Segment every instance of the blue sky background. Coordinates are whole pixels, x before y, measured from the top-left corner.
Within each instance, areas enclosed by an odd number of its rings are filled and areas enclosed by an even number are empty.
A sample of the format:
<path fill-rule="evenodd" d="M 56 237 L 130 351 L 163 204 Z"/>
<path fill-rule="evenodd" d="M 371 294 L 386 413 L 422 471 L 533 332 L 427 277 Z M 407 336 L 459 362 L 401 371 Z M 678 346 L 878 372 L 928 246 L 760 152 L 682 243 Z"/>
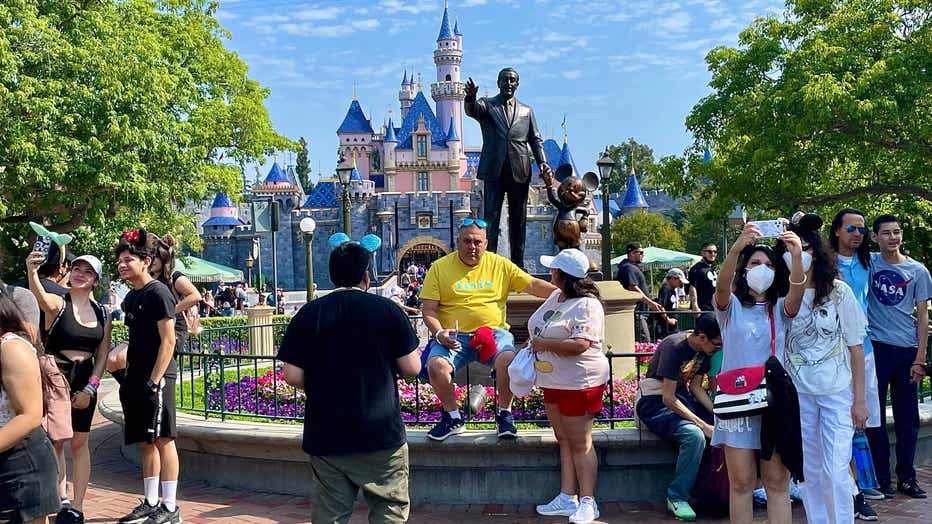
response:
<path fill-rule="evenodd" d="M 756 16 L 782 13 L 784 3 L 772 0 L 684 0 L 676 2 L 625 0 L 451 0 L 449 8 L 464 36 L 463 77 L 471 76 L 485 93 L 496 94 L 495 77 L 500 67 L 515 66 L 522 76 L 517 98 L 533 106 L 544 133 L 561 140 L 560 125 L 565 112 L 570 146 L 579 169 L 593 169 L 602 147 L 633 138 L 652 147 L 657 157 L 681 153 L 690 140 L 683 121 L 694 104 L 709 91 L 704 54 L 717 45 L 736 45 L 738 33 Z M 266 103 L 276 130 L 294 139 L 303 136 L 309 141 L 313 172 L 333 173 L 337 140 L 335 133 L 351 101 L 355 81 L 361 107 L 372 116 L 373 127 L 380 127 L 389 109 L 399 119 L 397 92 L 405 69 L 422 73 L 425 95 L 437 74 L 432 57 L 440 25 L 444 0 L 350 0 L 305 2 L 290 0 L 222 0 L 217 17 L 233 35 L 228 45 L 249 65 L 249 76 L 272 90 Z M 467 117 L 464 132 L 466 147 L 482 145 L 478 125 Z"/>

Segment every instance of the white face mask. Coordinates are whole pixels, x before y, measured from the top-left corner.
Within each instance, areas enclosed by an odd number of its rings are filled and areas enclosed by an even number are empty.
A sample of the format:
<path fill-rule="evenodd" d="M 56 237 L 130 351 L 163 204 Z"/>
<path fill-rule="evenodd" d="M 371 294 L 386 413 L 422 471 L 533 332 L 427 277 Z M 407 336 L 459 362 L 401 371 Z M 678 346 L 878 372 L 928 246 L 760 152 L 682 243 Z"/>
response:
<path fill-rule="evenodd" d="M 801 254 L 803 270 L 804 273 L 807 273 L 811 267 L 813 259 L 812 255 L 810 253 L 803 251 Z M 789 269 L 792 270 L 792 254 L 786 251 L 783 255 L 783 259 Z"/>
<path fill-rule="evenodd" d="M 746 278 L 749 287 L 757 293 L 764 293 L 770 288 L 774 280 L 775 274 L 774 270 L 763 264 L 761 264 L 747 271 Z"/>

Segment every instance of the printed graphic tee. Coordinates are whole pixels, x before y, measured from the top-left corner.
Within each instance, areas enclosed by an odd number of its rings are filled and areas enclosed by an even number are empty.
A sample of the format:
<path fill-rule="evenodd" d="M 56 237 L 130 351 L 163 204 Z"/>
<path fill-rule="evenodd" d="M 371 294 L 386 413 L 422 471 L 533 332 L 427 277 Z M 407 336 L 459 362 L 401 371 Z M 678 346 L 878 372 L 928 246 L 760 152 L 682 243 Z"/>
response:
<path fill-rule="evenodd" d="M 868 308 L 868 316 L 870 333 L 873 340 L 900 347 L 916 348 L 918 344 L 918 337 L 913 312 L 917 304 L 927 302 L 932 296 L 932 279 L 929 272 L 922 264 L 907 256 L 902 264 L 888 264 L 879 253 L 871 253 L 870 290 Z"/>
<path fill-rule="evenodd" d="M 678 384 L 677 389 L 683 392 L 694 377 L 709 374 L 711 358 L 704 353 L 694 351 L 689 345 L 687 339 L 689 332 L 684 331 L 672 334 L 661 341 L 651 359 L 644 379 L 640 381 L 641 396 L 649 396 L 662 395 L 664 379 L 676 380 Z"/>

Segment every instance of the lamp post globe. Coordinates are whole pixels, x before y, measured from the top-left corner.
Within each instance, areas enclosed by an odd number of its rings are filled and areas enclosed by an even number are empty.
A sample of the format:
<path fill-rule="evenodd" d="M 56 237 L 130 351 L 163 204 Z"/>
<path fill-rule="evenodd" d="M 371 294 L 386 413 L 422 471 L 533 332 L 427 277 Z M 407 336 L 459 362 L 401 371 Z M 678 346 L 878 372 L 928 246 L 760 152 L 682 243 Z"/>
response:
<path fill-rule="evenodd" d="M 610 178 L 615 162 L 610 155 L 607 146 L 602 156 L 596 163 L 599 170 L 601 179 L 602 205 L 602 270 L 603 280 L 608 280 L 612 278 L 611 271 L 611 253 L 610 208 L 609 204 L 610 194 L 609 186 Z"/>
<path fill-rule="evenodd" d="M 307 284 L 306 297 L 308 303 L 314 299 L 313 264 L 312 250 L 313 236 L 316 227 L 316 223 L 314 219 L 310 217 L 304 217 L 299 223 L 299 227 L 304 236 L 306 256 L 306 280 Z"/>

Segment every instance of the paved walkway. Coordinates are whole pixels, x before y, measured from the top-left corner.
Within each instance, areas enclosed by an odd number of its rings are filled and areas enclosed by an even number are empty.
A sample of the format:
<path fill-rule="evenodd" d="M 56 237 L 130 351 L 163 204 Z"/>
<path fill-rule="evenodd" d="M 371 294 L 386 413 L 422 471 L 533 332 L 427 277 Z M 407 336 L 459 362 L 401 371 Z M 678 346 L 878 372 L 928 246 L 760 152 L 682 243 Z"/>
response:
<path fill-rule="evenodd" d="M 213 487 L 201 482 L 182 480 L 179 490 L 179 501 L 185 522 L 194 524 L 213 523 L 287 524 L 310 522 L 310 506 L 308 498 L 247 492 Z M 138 503 L 142 489 L 140 470 L 121 456 L 119 447 L 122 440 L 121 428 L 97 414 L 90 438 L 93 464 L 92 479 L 85 506 L 88 523 L 112 523 Z M 413 509 L 410 520 L 411 524 L 455 524 L 478 523 L 511 524 L 552 524 L 568 522 L 565 517 L 537 517 L 532 505 L 441 505 L 420 505 Z M 601 505 L 602 516 L 598 522 L 612 524 L 636 520 L 640 524 L 677 522 L 666 515 L 660 505 L 648 503 L 608 503 Z M 892 524 L 928 522 L 932 513 L 932 499 L 914 500 L 899 496 L 893 500 L 874 503 L 881 522 Z M 920 469 L 919 483 L 929 489 L 932 485 L 932 465 Z M 354 524 L 366 523 L 365 508 L 360 506 L 350 522 Z M 804 510 L 799 506 L 794 509 L 794 522 L 805 522 Z M 764 523 L 766 514 L 759 511 L 755 520 Z M 728 522 L 724 520 L 707 519 L 702 522 Z"/>

